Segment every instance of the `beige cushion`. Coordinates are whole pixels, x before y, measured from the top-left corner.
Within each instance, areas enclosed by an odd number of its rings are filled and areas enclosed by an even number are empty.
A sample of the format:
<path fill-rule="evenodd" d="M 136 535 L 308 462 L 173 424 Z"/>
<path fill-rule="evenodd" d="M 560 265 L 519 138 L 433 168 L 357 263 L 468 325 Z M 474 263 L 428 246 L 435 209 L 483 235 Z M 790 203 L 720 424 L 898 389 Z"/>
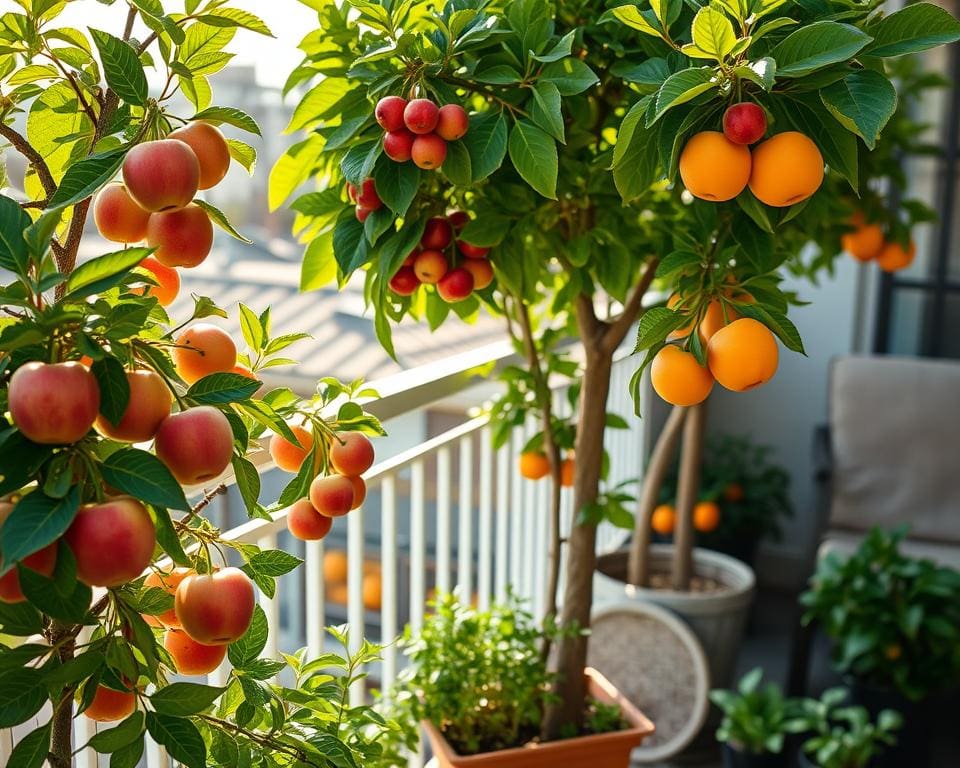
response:
<path fill-rule="evenodd" d="M 908 539 L 900 545 L 900 551 L 909 557 L 932 560 L 940 565 L 960 570 L 960 548 L 952 544 L 946 544 Z M 820 559 L 833 552 L 844 558 L 853 553 L 860 545 L 866 534 L 832 530 L 827 532 L 826 536 L 819 549 L 818 558 Z"/>
<path fill-rule="evenodd" d="M 960 363 L 912 358 L 874 357 L 846 357 L 834 361 L 831 372 L 830 415 L 832 461 L 832 495 L 830 527 L 862 532 L 876 526 L 889 528 L 908 521 L 913 538 L 960 544 Z"/>

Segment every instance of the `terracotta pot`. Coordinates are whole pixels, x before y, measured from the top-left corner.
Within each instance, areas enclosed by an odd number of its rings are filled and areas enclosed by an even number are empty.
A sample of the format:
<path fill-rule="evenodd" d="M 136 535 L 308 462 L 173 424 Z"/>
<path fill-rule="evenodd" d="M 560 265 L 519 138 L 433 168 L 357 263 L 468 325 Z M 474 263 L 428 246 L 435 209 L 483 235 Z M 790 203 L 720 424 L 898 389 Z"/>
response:
<path fill-rule="evenodd" d="M 585 671 L 590 696 L 603 703 L 619 705 L 624 720 L 632 727 L 622 731 L 580 737 L 467 756 L 458 755 L 437 728 L 430 722 L 422 723 L 440 768 L 486 768 L 490 766 L 497 768 L 601 768 L 628 768 L 632 750 L 640 744 L 644 738 L 654 732 L 654 724 L 628 701 L 596 670 L 587 667 Z"/>

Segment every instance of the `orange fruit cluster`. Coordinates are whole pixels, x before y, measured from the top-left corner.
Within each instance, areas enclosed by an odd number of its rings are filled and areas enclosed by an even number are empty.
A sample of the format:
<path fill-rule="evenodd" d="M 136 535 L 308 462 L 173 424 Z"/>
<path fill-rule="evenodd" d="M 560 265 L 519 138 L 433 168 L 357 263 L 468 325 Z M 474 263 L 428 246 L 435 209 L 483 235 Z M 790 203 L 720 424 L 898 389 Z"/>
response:
<path fill-rule="evenodd" d="M 824 161 L 819 149 L 811 139 L 800 132 L 790 131 L 774 135 L 751 150 L 745 145 L 732 142 L 723 133 L 716 131 L 703 131 L 690 138 L 682 151 L 679 163 L 680 174 L 686 188 L 694 197 L 715 202 L 732 200 L 748 187 L 757 199 L 771 207 L 787 207 L 807 199 L 819 189 L 824 177 Z"/>
<path fill-rule="evenodd" d="M 906 249 L 900 242 L 887 242 L 883 230 L 878 224 L 868 222 L 862 212 L 857 211 L 853 216 L 850 223 L 853 229 L 840 237 L 843 250 L 861 262 L 876 261 L 880 268 L 888 272 L 895 272 L 910 267 L 915 257 L 916 245 L 911 241 Z"/>
<path fill-rule="evenodd" d="M 701 533 L 710 533 L 719 527 L 722 517 L 720 508 L 714 501 L 701 501 L 694 506 L 693 515 L 694 528 Z M 657 533 L 663 536 L 669 536 L 675 531 L 677 516 L 675 508 L 669 504 L 661 504 L 654 509 L 651 519 L 651 527 Z"/>
<path fill-rule="evenodd" d="M 551 464 L 549 458 L 541 451 L 526 451 L 520 454 L 518 465 L 521 476 L 527 479 L 536 481 L 548 476 L 551 471 Z M 574 483 L 575 459 L 571 452 L 561 463 L 561 486 L 566 487 L 572 487 Z"/>

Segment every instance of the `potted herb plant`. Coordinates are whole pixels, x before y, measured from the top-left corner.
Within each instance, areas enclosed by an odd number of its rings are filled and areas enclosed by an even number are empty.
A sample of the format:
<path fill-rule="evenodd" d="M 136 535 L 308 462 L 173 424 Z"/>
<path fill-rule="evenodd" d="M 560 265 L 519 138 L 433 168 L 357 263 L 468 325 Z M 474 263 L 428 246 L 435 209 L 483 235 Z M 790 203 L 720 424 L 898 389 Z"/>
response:
<path fill-rule="evenodd" d="M 906 725 L 895 755 L 911 754 L 911 764 L 919 764 L 926 751 L 925 729 L 939 696 L 955 691 L 960 683 L 960 572 L 901 552 L 900 545 L 907 532 L 903 527 L 889 533 L 879 528 L 870 532 L 857 551 L 847 557 L 834 552 L 822 559 L 807 591 L 799 598 L 806 609 L 804 622 L 816 621 L 833 641 L 833 663 L 838 672 L 849 678 L 854 700 L 875 714 L 887 706 L 903 712 Z"/>
<path fill-rule="evenodd" d="M 797 719 L 801 706 L 794 700 L 785 699 L 779 687 L 771 682 L 761 687 L 763 671 L 757 667 L 743 677 L 735 690 L 714 689 L 710 695 L 711 700 L 723 713 L 723 719 L 715 736 L 723 745 L 724 768 L 782 768 L 788 764 L 784 749 L 786 736 L 805 726 Z"/>
<path fill-rule="evenodd" d="M 653 724 L 613 689 L 600 673 L 588 668 L 584 674 L 588 692 L 582 732 L 571 730 L 561 735 L 560 741 L 540 742 L 540 729 L 545 709 L 555 695 L 556 675 L 550 672 L 541 651 L 544 633 L 556 633 L 555 629 L 541 630 L 515 598 L 483 612 L 462 604 L 452 595 L 444 595 L 433 604 L 435 609 L 418 632 L 405 631 L 404 647 L 410 662 L 391 697 L 395 705 L 403 714 L 398 720 L 420 719 L 441 768 L 493 766 L 525 768 L 560 765 L 570 767 L 627 764 L 631 750 L 653 731 Z"/>
<path fill-rule="evenodd" d="M 839 706 L 847 699 L 848 691 L 843 688 L 834 688 L 826 691 L 819 700 L 805 700 L 802 705 L 803 711 L 799 721 L 804 729 L 812 734 L 804 743 L 799 761 L 801 768 L 867 768 L 880 755 L 897 742 L 896 732 L 902 725 L 901 715 L 894 710 L 881 710 L 874 722 L 866 708 L 853 706 Z M 912 762 L 900 762 L 899 766 L 916 765 Z"/>
<path fill-rule="evenodd" d="M 674 591 L 688 593 L 695 573 L 690 520 L 698 491 L 699 440 L 704 422 L 702 403 L 715 383 L 742 390 L 774 375 L 779 345 L 802 352 L 802 341 L 786 314 L 794 297 L 779 288 L 784 264 L 810 273 L 797 256 L 812 238 L 829 254 L 848 227 L 842 185 L 860 189 L 859 167 L 897 107 L 896 92 L 882 65 L 862 67 L 857 56 L 880 61 L 960 38 L 960 25 L 944 10 L 922 3 L 882 18 L 873 7 L 827 3 L 841 22 L 801 3 L 715 3 L 698 9 L 676 0 L 637 6 L 521 0 L 509 3 L 345 2 L 302 0 L 317 12 L 319 27 L 303 40 L 304 60 L 288 80 L 287 89 L 309 84 L 287 130 L 304 134 L 279 160 L 271 173 L 270 206 L 279 207 L 309 179 L 317 185 L 291 202 L 305 247 L 301 283 L 306 291 L 361 280 L 379 340 L 393 354 L 392 326 L 406 319 L 425 320 L 435 330 L 454 317 L 472 321 L 483 307 L 506 321 L 528 363 L 516 379 L 533 394 L 527 412 L 540 418 L 543 440 L 533 463 L 536 475 L 552 477 L 547 614 L 565 628 L 590 626 L 599 523 L 620 512 L 623 500 L 605 488 L 604 439 L 614 357 L 639 321 L 636 351 L 647 353 L 634 378 L 633 392 L 652 363 L 662 396 L 692 416 L 671 581 Z M 557 639 L 555 698 L 547 702 L 540 733 L 547 741 L 584 728 L 587 635 L 567 631 Z M 572 372 L 579 380 L 573 463 L 564 460 L 550 403 L 549 379 L 558 369 L 557 343 L 578 339 L 584 352 Z M 674 308 L 649 306 L 648 291 L 656 279 L 680 295 Z M 714 344 L 714 362 L 697 329 L 709 314 L 729 345 Z M 573 489 L 574 525 L 561 531 L 560 488 L 566 478 Z M 742 380 L 738 351 L 763 360 L 761 379 Z M 775 170 L 794 163 L 798 146 L 804 158 L 800 189 L 778 188 L 797 174 Z M 618 585 L 622 594 L 647 582 L 632 570 Z M 755 156 L 775 159 L 757 178 L 748 191 Z M 761 155 L 746 146 L 765 137 L 772 134 Z M 738 125 L 722 134 L 728 108 Z M 870 103 L 851 103 L 851 90 Z"/>

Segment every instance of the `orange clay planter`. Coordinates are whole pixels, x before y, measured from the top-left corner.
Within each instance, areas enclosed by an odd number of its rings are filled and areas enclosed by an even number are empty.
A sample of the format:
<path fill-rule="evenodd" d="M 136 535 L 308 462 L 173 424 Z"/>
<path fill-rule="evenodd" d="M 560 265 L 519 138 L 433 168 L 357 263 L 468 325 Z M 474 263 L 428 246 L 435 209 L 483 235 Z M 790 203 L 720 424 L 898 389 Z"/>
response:
<path fill-rule="evenodd" d="M 587 680 L 589 695 L 602 703 L 619 705 L 624 720 L 631 726 L 625 730 L 531 745 L 469 756 L 462 756 L 456 753 L 441 733 L 432 723 L 424 721 L 423 725 L 440 768 L 628 768 L 632 750 L 641 744 L 644 738 L 654 732 L 654 724 L 619 693 L 617 689 L 596 670 L 587 667 L 584 674 Z"/>

